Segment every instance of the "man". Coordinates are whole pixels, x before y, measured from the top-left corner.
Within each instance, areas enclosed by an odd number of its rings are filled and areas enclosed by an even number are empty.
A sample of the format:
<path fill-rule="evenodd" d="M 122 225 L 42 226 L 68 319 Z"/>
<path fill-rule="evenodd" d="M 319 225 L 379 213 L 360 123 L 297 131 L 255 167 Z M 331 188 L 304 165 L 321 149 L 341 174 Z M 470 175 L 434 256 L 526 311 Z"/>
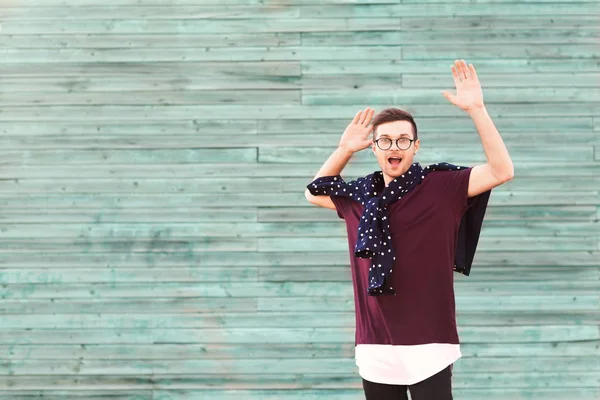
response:
<path fill-rule="evenodd" d="M 491 190 L 513 178 L 513 164 L 508 152 L 485 107 L 480 83 L 473 65 L 457 60 L 451 68 L 457 93 L 441 92 L 449 101 L 468 113 L 478 130 L 487 160 L 485 164 L 468 167 L 455 166 L 447 163 L 434 164 L 423 168 L 412 160 L 420 146 L 416 124 L 410 114 L 398 109 L 385 109 L 373 119 L 374 110 L 369 108 L 358 112 L 343 134 L 338 147 L 324 164 L 306 190 L 306 198 L 313 204 L 335 210 L 346 221 L 354 290 L 356 327 L 355 356 L 367 400 L 407 399 L 408 389 L 413 400 L 452 400 L 452 366 L 461 356 L 455 318 L 455 302 L 453 284 L 453 271 L 468 275 L 479 236 L 481 225 Z M 353 154 L 370 146 L 382 170 L 347 184 L 339 175 Z M 368 139 L 372 130 L 373 140 Z"/>

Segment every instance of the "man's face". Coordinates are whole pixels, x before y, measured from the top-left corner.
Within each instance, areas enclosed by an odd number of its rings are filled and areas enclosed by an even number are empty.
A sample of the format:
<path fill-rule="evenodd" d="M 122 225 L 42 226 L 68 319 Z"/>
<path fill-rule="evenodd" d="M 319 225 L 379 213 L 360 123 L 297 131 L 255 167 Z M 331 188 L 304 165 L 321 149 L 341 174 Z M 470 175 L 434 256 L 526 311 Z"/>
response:
<path fill-rule="evenodd" d="M 375 135 L 375 140 L 384 138 L 393 140 L 390 148 L 386 150 L 382 150 L 376 143 L 372 143 L 372 148 L 385 179 L 386 184 L 397 177 L 405 173 L 412 164 L 415 153 L 418 149 L 420 144 L 419 140 L 413 141 L 409 148 L 401 151 L 396 144 L 396 139 L 413 139 L 414 135 L 412 124 L 408 121 L 396 121 L 385 123 L 378 126 Z M 397 143 L 402 147 L 407 147 L 409 143 L 407 140 L 404 146 L 402 140 Z M 385 143 L 379 142 L 382 148 L 386 149 Z"/>

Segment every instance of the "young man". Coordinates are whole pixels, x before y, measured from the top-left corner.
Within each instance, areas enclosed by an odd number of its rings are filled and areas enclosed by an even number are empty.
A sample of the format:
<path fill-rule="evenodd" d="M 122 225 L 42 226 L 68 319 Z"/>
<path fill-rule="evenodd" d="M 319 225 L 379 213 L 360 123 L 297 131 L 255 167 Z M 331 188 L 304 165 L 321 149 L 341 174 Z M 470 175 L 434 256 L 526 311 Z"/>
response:
<path fill-rule="evenodd" d="M 373 118 L 374 110 L 369 108 L 358 112 L 343 134 L 338 147 L 321 168 L 306 190 L 306 197 L 313 204 L 335 210 L 346 221 L 354 290 L 356 327 L 355 356 L 367 400 L 407 399 L 408 389 L 413 400 L 452 400 L 452 366 L 461 356 L 455 318 L 455 303 L 452 272 L 469 273 L 491 189 L 513 178 L 513 164 L 502 139 L 485 109 L 481 87 L 474 67 L 461 60 L 451 67 L 457 93 L 442 92 L 448 100 L 468 113 L 478 130 L 487 160 L 485 164 L 468 167 L 455 166 L 447 163 L 434 164 L 423 168 L 412 160 L 420 146 L 416 124 L 410 114 L 397 109 L 386 109 Z M 347 183 L 339 175 L 353 154 L 370 146 L 382 170 Z M 373 130 L 373 140 L 368 139 Z"/>

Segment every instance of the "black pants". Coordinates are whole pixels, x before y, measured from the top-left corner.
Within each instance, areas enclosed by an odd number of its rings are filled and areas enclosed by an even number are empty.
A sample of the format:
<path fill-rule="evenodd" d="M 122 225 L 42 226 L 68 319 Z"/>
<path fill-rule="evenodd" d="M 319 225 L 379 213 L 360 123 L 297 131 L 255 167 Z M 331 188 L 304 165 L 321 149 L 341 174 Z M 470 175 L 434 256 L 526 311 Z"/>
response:
<path fill-rule="evenodd" d="M 452 375 L 452 366 L 448 366 L 447 368 L 432 376 L 422 381 L 412 385 L 397 385 L 383 384 L 371 382 L 364 379 L 362 381 L 364 391 L 366 396 L 366 400 L 408 400 L 407 388 L 410 392 L 412 400 L 452 400 L 452 387 L 451 383 Z"/>

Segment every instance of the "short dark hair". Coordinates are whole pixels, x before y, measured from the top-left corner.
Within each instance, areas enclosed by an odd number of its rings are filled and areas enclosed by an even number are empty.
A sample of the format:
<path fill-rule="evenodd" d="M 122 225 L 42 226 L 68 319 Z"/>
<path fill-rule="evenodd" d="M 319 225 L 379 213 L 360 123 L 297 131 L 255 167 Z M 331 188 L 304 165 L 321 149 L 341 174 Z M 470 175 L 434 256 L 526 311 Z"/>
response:
<path fill-rule="evenodd" d="M 385 123 L 397 121 L 409 121 L 413 127 L 414 141 L 418 139 L 417 131 L 417 127 L 413 117 L 410 113 L 396 108 L 387 108 L 378 113 L 375 117 L 372 122 L 373 132 L 373 137 L 375 140 L 377 132 L 376 131 L 378 126 Z"/>

